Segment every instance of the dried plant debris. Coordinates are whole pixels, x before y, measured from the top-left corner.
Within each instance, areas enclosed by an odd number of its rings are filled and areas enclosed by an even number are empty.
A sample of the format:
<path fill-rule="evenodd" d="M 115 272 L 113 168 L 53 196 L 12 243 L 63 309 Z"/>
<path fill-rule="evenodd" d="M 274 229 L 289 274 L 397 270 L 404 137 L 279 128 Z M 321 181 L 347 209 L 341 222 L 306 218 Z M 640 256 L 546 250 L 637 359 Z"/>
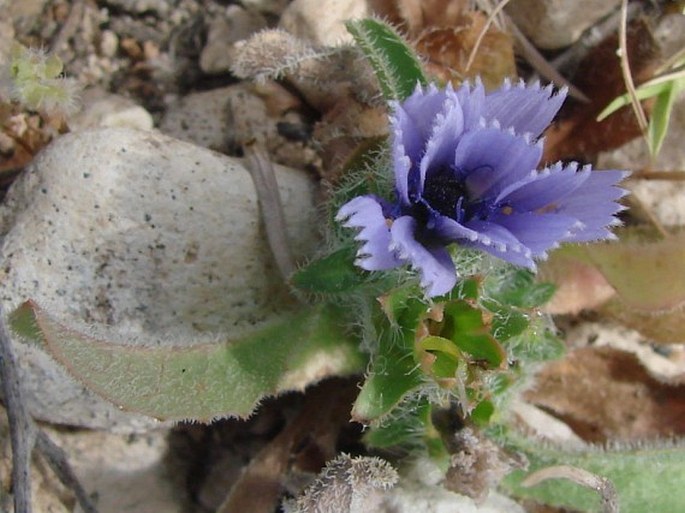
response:
<path fill-rule="evenodd" d="M 558 284 L 559 288 L 548 308 L 553 313 L 576 313 L 583 309 L 596 309 L 640 332 L 654 341 L 661 343 L 682 343 L 685 339 L 685 334 L 681 328 L 685 317 L 685 234 L 679 233 L 671 235 L 664 239 L 657 239 L 646 230 L 633 227 L 619 231 L 620 241 L 611 243 L 586 246 L 569 246 L 557 251 L 542 266 L 540 279 Z"/>
<path fill-rule="evenodd" d="M 385 492 L 394 486 L 398 480 L 398 474 L 388 462 L 376 457 L 352 457 L 346 454 L 342 454 L 328 463 L 317 479 L 297 498 L 284 504 L 286 513 L 365 513 L 371 511 L 376 511 L 382 502 Z"/>
<path fill-rule="evenodd" d="M 516 77 L 516 68 L 513 47 L 513 41 L 510 35 L 492 26 L 486 27 L 487 18 L 482 12 L 467 12 L 453 24 L 447 27 L 431 25 L 418 33 L 416 43 L 417 50 L 427 58 L 426 70 L 441 81 L 450 81 L 457 84 L 465 80 L 480 77 L 487 89 L 495 89 L 501 85 L 504 79 Z M 475 59 L 469 63 L 471 53 L 476 50 Z M 478 41 L 484 31 L 482 41 Z"/>
<path fill-rule="evenodd" d="M 650 376 L 635 356 L 629 353 L 607 347 L 588 347 L 570 352 L 565 359 L 547 364 L 537 377 L 534 387 L 525 394 L 527 400 L 563 420 L 586 441 L 601 443 L 613 440 L 635 441 L 685 435 L 685 387 L 663 384 Z"/>
<path fill-rule="evenodd" d="M 446 475 L 444 485 L 447 489 L 472 498 L 478 502 L 483 502 L 487 497 L 490 491 L 496 488 L 502 478 L 514 468 L 520 467 L 522 463 L 505 453 L 503 449 L 471 427 L 465 427 L 455 434 L 453 440 L 449 442 L 451 455 L 449 468 Z"/>
<path fill-rule="evenodd" d="M 296 87 L 312 106 L 323 112 L 331 106 L 341 97 L 353 95 L 369 101 L 378 95 L 378 90 L 368 66 L 363 60 L 356 49 L 348 46 L 334 47 L 319 47 L 296 37 L 281 29 L 262 30 L 236 46 L 236 58 L 231 70 L 236 76 L 262 82 L 268 79 L 285 79 Z"/>
<path fill-rule="evenodd" d="M 451 1 L 447 0 L 402 0 L 396 1 L 372 0 L 371 4 L 374 11 L 398 26 L 414 44 L 418 52 L 425 60 L 426 71 L 440 81 L 450 81 L 457 85 L 465 80 L 479 76 L 489 90 L 500 86 L 504 78 L 512 78 L 516 77 L 513 43 L 511 36 L 494 25 L 486 25 L 487 15 L 473 8 L 473 2 L 466 0 Z M 474 61 L 469 63 L 470 56 L 480 37 Z"/>

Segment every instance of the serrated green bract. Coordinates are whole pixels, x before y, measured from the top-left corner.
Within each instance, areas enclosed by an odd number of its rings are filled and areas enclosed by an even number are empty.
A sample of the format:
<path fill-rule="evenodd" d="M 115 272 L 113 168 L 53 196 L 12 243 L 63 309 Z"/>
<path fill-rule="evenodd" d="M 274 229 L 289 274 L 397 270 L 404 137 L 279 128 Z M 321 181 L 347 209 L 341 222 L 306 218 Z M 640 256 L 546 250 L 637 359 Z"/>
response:
<path fill-rule="evenodd" d="M 35 339 L 39 332 L 41 346 L 74 377 L 94 392 L 124 409 L 164 420 L 192 420 L 209 421 L 216 417 L 249 415 L 262 398 L 289 390 L 296 390 L 327 376 L 362 372 L 366 360 L 358 351 L 357 342 L 342 329 L 339 312 L 330 307 L 307 308 L 297 313 L 286 315 L 279 321 L 257 328 L 251 333 L 227 342 L 174 348 L 164 347 L 145 348 L 112 344 L 75 331 L 57 322 L 33 303 L 25 303 L 12 317 L 11 326 L 19 335 Z"/>
<path fill-rule="evenodd" d="M 417 85 L 427 85 L 427 80 L 413 51 L 397 32 L 389 25 L 377 19 L 362 19 L 346 21 L 346 27 L 372 66 L 386 100 L 403 100 L 413 93 Z"/>
<path fill-rule="evenodd" d="M 595 492 L 566 480 L 549 480 L 529 488 L 520 487 L 521 481 L 531 472 L 553 465 L 568 465 L 580 468 L 611 480 L 617 491 L 621 513 L 643 513 L 647 512 L 674 513 L 682 511 L 685 504 L 685 446 L 667 442 L 660 445 L 640 445 L 603 449 L 590 447 L 586 450 L 564 450 L 532 440 L 527 440 L 519 435 L 508 433 L 499 439 L 510 449 L 524 453 L 531 464 L 527 472 L 516 471 L 508 476 L 501 485 L 508 493 L 554 506 L 565 507 L 584 512 L 601 512 L 599 496 Z"/>
<path fill-rule="evenodd" d="M 441 335 L 449 339 L 462 351 L 468 354 L 476 360 L 483 360 L 494 368 L 500 367 L 506 361 L 506 354 L 503 348 L 490 332 L 490 328 L 484 318 L 482 310 L 464 301 L 453 301 L 445 305 L 443 325 Z"/>

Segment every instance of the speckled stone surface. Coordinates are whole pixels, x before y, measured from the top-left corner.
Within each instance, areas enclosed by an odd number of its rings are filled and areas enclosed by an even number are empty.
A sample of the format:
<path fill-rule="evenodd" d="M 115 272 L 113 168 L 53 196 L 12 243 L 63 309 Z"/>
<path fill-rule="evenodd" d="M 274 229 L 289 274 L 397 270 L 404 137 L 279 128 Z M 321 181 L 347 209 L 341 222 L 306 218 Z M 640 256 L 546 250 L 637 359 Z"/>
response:
<path fill-rule="evenodd" d="M 112 342 L 139 345 L 185 345 L 219 339 L 230 340 L 279 311 L 284 288 L 267 245 L 252 179 L 241 161 L 160 134 L 129 129 L 105 129 L 64 135 L 44 150 L 11 189 L 0 211 L 2 274 L 0 294 L 6 312 L 31 298 L 62 322 Z M 156 426 L 155 420 L 124 413 L 75 384 L 43 351 L 20 342 L 17 346 L 34 416 L 48 421 L 123 431 L 139 430 Z M 310 253 L 316 243 L 317 229 L 310 221 L 314 214 L 314 185 L 307 174 L 277 165 L 276 170 L 294 254 L 301 256 Z"/>

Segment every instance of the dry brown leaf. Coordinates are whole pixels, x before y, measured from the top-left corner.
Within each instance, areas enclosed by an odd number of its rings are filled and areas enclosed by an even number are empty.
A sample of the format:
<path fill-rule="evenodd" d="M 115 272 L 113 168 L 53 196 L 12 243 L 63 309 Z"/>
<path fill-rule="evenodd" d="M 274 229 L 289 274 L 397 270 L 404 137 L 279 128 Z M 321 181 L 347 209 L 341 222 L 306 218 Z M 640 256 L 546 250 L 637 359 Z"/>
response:
<path fill-rule="evenodd" d="M 436 28 L 428 29 L 420 34 L 416 43 L 418 52 L 427 58 L 426 69 L 428 73 L 445 82 L 450 81 L 457 85 L 466 79 L 479 76 L 487 89 L 494 89 L 501 86 L 503 79 L 517 76 L 513 48 L 513 40 L 509 35 L 492 26 L 487 31 L 481 42 L 472 65 L 467 71 L 466 67 L 470 54 L 488 19 L 480 12 L 472 12 L 462 16 L 456 24 L 449 28 Z"/>
<path fill-rule="evenodd" d="M 538 374 L 534 388 L 525 393 L 527 401 L 553 414 L 565 422 L 586 441 L 601 443 L 610 440 L 624 440 L 629 441 L 685 435 L 685 386 L 672 386 L 660 383 L 651 377 L 633 354 L 607 347 L 587 347 L 570 352 L 564 359 L 550 363 Z"/>
<path fill-rule="evenodd" d="M 500 447 L 477 431 L 470 427 L 466 427 L 455 433 L 454 437 L 448 444 L 451 455 L 450 466 L 446 473 L 444 485 L 447 489 L 472 498 L 479 504 L 486 499 L 491 489 L 495 488 L 504 476 L 513 469 L 522 466 L 520 462 L 510 456 Z"/>
<path fill-rule="evenodd" d="M 678 308 L 672 311 L 660 312 L 643 312 L 628 308 L 617 298 L 603 305 L 600 312 L 628 327 L 638 331 L 652 342 L 664 344 L 678 344 L 685 343 L 685 308 Z"/>
<path fill-rule="evenodd" d="M 470 2 L 466 0 L 371 0 L 371 6 L 375 13 L 387 19 L 404 31 L 415 44 L 417 51 L 426 59 L 425 68 L 428 74 L 443 82 L 451 81 L 455 85 L 459 85 L 464 79 L 480 76 L 487 89 L 499 88 L 504 78 L 517 76 L 513 48 L 513 40 L 510 35 L 501 31 L 493 25 L 489 27 L 482 40 L 470 69 L 465 69 L 471 52 L 487 21 L 487 16 L 482 12 L 469 10 Z"/>
<path fill-rule="evenodd" d="M 411 34 L 416 34 L 427 27 L 449 27 L 455 25 L 460 17 L 470 6 L 470 0 L 369 0 L 371 9 L 377 14 L 402 27 Z"/>
<path fill-rule="evenodd" d="M 557 288 L 552 298 L 543 308 L 545 312 L 553 314 L 577 314 L 584 310 L 598 308 L 615 294 L 615 290 L 594 266 L 574 259 L 555 254 L 550 261 L 542 263 L 539 269 L 538 280 L 542 282 L 550 282 L 555 284 Z"/>
<path fill-rule="evenodd" d="M 365 105 L 350 97 L 341 99 L 338 103 L 324 114 L 322 121 L 315 126 L 314 137 L 322 147 L 321 155 L 323 159 L 323 171 L 327 179 L 334 181 L 348 161 L 370 144 L 375 146 L 378 140 L 386 137 L 388 128 L 387 110 L 383 107 L 372 107 Z"/>

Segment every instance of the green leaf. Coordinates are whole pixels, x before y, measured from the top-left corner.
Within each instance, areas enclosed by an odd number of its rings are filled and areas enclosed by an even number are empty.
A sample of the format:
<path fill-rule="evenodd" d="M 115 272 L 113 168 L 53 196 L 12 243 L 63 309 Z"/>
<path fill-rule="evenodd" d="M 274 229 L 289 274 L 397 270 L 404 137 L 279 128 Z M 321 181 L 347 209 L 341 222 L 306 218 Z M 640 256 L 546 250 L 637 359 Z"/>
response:
<path fill-rule="evenodd" d="M 528 327 L 524 332 L 507 340 L 504 344 L 509 355 L 510 359 L 528 363 L 542 362 L 557 359 L 562 357 L 566 351 L 566 347 L 562 339 L 556 336 L 547 323 L 544 317 L 536 317 L 532 318 Z"/>
<path fill-rule="evenodd" d="M 302 291 L 314 293 L 333 294 L 349 291 L 367 282 L 369 273 L 364 274 L 354 263 L 357 248 L 351 247 L 345 247 L 327 256 L 309 263 L 304 267 L 296 271 L 290 278 L 291 284 Z"/>
<path fill-rule="evenodd" d="M 664 82 L 652 83 L 648 82 L 636 88 L 636 96 L 638 100 L 643 100 L 662 94 L 670 88 L 671 84 L 670 82 Z M 596 120 L 600 122 L 621 108 L 630 104 L 631 102 L 630 95 L 626 93 L 616 98 L 597 116 Z"/>
<path fill-rule="evenodd" d="M 414 358 L 414 342 L 416 330 L 421 316 L 426 312 L 428 307 L 419 297 L 413 287 L 403 287 L 392 291 L 381 299 L 380 303 L 374 304 L 376 332 L 378 337 L 377 346 L 372 356 L 369 372 L 352 410 L 352 419 L 365 424 L 378 421 L 398 406 L 407 395 L 422 384 L 421 372 Z"/>
<path fill-rule="evenodd" d="M 289 390 L 301 389 L 310 383 L 327 376 L 361 372 L 365 364 L 363 356 L 358 352 L 356 341 L 345 333 L 340 324 L 340 315 L 332 308 L 320 307 L 285 316 L 279 321 L 257 328 L 251 333 L 226 342 L 185 347 L 138 347 L 119 345 L 97 339 L 62 325 L 33 303 L 27 302 L 12 316 L 11 325 L 21 336 L 36 337 L 34 325 L 38 327 L 43 348 L 75 378 L 97 394 L 126 410 L 137 412 L 163 420 L 191 419 L 208 422 L 217 417 L 249 415 L 263 397 Z"/>
<path fill-rule="evenodd" d="M 417 397 L 404 406 L 402 413 L 398 416 L 392 418 L 378 426 L 372 426 L 365 434 L 363 438 L 364 443 L 373 448 L 384 449 L 404 450 L 415 454 L 425 450 L 431 458 L 446 470 L 449 465 L 449 454 L 440 433 L 433 423 L 432 419 L 433 405 L 424 397 Z"/>
<path fill-rule="evenodd" d="M 455 344 L 451 340 L 437 336 L 428 336 L 417 342 L 417 350 L 424 353 L 419 353 L 418 357 L 423 371 L 427 374 L 432 375 L 440 383 L 445 379 L 450 381 L 444 384 L 449 385 L 454 380 L 457 371 L 459 360 L 463 358 L 460 351 Z"/>
<path fill-rule="evenodd" d="M 530 309 L 542 306 L 553 296 L 555 289 L 555 285 L 551 283 L 537 283 L 535 280 L 535 275 L 529 271 L 524 269 L 512 269 L 503 276 L 498 276 L 493 279 L 487 280 L 485 286 L 489 296 L 504 305 L 525 309 Z"/>
<path fill-rule="evenodd" d="M 499 342 L 503 342 L 524 332 L 530 323 L 528 314 L 495 302 L 489 301 L 484 301 L 483 306 L 493 313 L 491 333 Z"/>
<path fill-rule="evenodd" d="M 388 100 L 403 100 L 412 94 L 418 84 L 427 85 L 427 80 L 413 51 L 397 32 L 396 30 L 386 23 L 376 19 L 362 19 L 346 21 L 346 27 L 369 61 L 374 70 L 384 96 Z"/>
<path fill-rule="evenodd" d="M 352 417 L 355 421 L 366 424 L 376 421 L 387 414 L 401 402 L 408 394 L 422 383 L 421 374 L 410 352 L 386 347 L 382 353 L 374 357 L 369 374 L 353 406 Z"/>
<path fill-rule="evenodd" d="M 483 319 L 483 312 L 465 301 L 453 301 L 446 305 L 444 311 L 444 326 L 441 332 L 441 336 L 445 337 L 455 343 L 458 348 L 478 360 L 485 360 L 493 367 L 500 367 L 506 362 L 506 352 L 490 333 L 490 328 Z"/>
<path fill-rule="evenodd" d="M 530 499 L 557 507 L 564 507 L 585 512 L 601 512 L 599 496 L 594 491 L 565 480 L 549 480 L 531 488 L 524 488 L 519 484 L 529 473 L 552 465 L 568 465 L 580 468 L 611 480 L 618 493 L 621 513 L 668 512 L 680 512 L 685 504 L 685 489 L 683 485 L 685 473 L 685 445 L 672 443 L 628 445 L 622 447 L 616 445 L 610 449 L 589 446 L 586 450 L 565 450 L 507 433 L 504 442 L 510 450 L 524 453 L 528 458 L 530 466 L 527 472 L 515 471 L 501 483 L 502 488 L 515 496 Z"/>
<path fill-rule="evenodd" d="M 495 411 L 495 406 L 491 401 L 486 399 L 482 401 L 473 409 L 471 413 L 470 418 L 476 425 L 481 426 L 486 426 L 489 422 L 491 418 Z"/>
<path fill-rule="evenodd" d="M 679 94 L 685 87 L 685 79 L 669 82 L 669 87 L 658 95 L 651 114 L 648 129 L 648 139 L 651 156 L 654 156 L 658 154 L 665 138 L 670 120 L 671 113 L 674 102 Z"/>

